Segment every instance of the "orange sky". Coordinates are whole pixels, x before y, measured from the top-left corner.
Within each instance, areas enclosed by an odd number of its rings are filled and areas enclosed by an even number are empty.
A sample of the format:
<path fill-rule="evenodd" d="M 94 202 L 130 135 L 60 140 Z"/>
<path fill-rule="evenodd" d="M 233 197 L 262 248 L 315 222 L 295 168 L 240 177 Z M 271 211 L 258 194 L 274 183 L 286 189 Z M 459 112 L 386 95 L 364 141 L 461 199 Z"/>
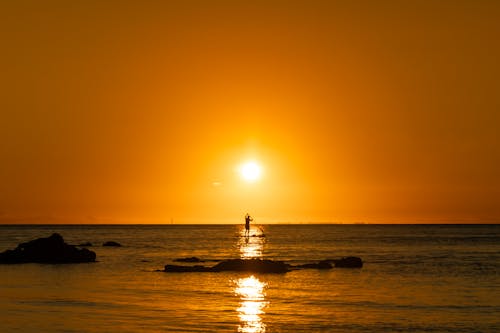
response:
<path fill-rule="evenodd" d="M 259 222 L 500 222 L 500 80 L 500 1 L 300 1 L 17 1 L 0 3 L 0 222 L 159 223 L 241 222 L 247 210 Z M 248 158 L 261 162 L 264 177 L 255 183 L 245 183 L 234 170 Z"/>

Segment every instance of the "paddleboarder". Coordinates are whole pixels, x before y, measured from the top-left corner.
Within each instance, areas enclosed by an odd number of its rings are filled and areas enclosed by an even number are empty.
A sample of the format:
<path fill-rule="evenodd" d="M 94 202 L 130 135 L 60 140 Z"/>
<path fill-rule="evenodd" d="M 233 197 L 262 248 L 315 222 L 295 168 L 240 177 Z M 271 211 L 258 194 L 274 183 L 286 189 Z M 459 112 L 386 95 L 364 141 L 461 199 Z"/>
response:
<path fill-rule="evenodd" d="M 250 226 L 250 222 L 253 221 L 252 217 L 247 213 L 245 216 L 245 235 L 249 236 Z"/>

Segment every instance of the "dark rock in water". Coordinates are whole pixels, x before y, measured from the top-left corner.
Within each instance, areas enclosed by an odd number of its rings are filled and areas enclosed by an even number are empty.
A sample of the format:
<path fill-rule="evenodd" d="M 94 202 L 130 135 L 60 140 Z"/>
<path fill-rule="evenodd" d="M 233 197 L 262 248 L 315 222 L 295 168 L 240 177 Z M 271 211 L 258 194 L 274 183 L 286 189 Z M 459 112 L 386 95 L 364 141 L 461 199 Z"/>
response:
<path fill-rule="evenodd" d="M 164 273 L 165 272 L 211 272 L 213 268 L 199 265 L 192 266 L 172 265 L 165 265 Z"/>
<path fill-rule="evenodd" d="M 332 267 L 332 266 L 329 261 L 325 260 L 324 260 L 317 263 L 311 263 L 295 266 L 295 268 L 312 269 L 331 269 Z"/>
<path fill-rule="evenodd" d="M 212 272 L 235 271 L 261 273 L 284 273 L 290 271 L 290 266 L 280 261 L 265 260 L 257 259 L 229 259 L 221 262 L 212 267 L 208 267 L 199 265 L 192 266 L 170 265 L 166 265 L 164 272 Z"/>
<path fill-rule="evenodd" d="M 234 271 L 260 273 L 285 273 L 291 270 L 298 269 L 331 269 L 333 263 L 334 267 L 349 268 L 361 268 L 363 264 L 361 259 L 357 257 L 345 257 L 341 259 L 324 260 L 317 263 L 309 263 L 301 265 L 293 266 L 280 261 L 276 261 L 264 259 L 234 259 L 224 260 L 212 267 L 208 267 L 199 265 L 192 266 L 172 265 L 166 265 L 164 271 L 165 272 L 213 272 Z M 188 262 L 204 262 L 195 257 L 185 258 L 176 259 L 175 261 Z"/>
<path fill-rule="evenodd" d="M 196 257 L 188 257 L 186 258 L 180 258 L 174 259 L 174 262 L 191 262 L 189 263 L 198 262 L 204 262 L 204 260 L 202 260 Z"/>
<path fill-rule="evenodd" d="M 76 246 L 85 247 L 91 247 L 92 245 L 92 243 L 88 242 L 84 242 L 86 243 L 82 243 Z"/>
<path fill-rule="evenodd" d="M 261 273 L 284 273 L 290 271 L 290 266 L 281 261 L 277 261 L 256 259 L 228 259 L 230 260 L 225 260 L 217 264 L 212 268 L 214 272 L 227 271 L 239 271 Z"/>
<path fill-rule="evenodd" d="M 102 244 L 104 245 L 101 246 L 115 247 L 119 247 L 123 246 L 119 243 L 114 241 L 108 241 Z"/>
<path fill-rule="evenodd" d="M 363 264 L 361 258 L 357 257 L 344 257 L 344 258 L 336 260 L 329 260 L 329 261 L 334 263 L 334 267 L 343 268 L 362 268 Z"/>
<path fill-rule="evenodd" d="M 71 245 L 65 243 L 62 236 L 54 232 L 50 237 L 37 239 L 24 243 L 18 245 L 16 249 L 12 250 L 8 250 L 0 254 L 0 263 L 55 263 L 72 263 L 95 262 L 96 256 L 95 252 L 85 249 L 80 249 L 75 246 Z"/>

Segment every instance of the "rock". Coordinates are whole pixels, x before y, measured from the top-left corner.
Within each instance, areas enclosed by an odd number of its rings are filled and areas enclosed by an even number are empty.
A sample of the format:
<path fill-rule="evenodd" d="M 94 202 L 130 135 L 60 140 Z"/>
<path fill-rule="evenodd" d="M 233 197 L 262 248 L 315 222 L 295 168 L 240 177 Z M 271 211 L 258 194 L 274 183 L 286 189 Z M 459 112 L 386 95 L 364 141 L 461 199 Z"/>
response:
<path fill-rule="evenodd" d="M 213 272 L 234 271 L 260 273 L 284 273 L 290 271 L 290 266 L 281 261 L 277 261 L 256 259 L 229 259 L 221 262 L 212 267 L 208 267 L 199 265 L 192 266 L 170 265 L 165 265 L 165 272 Z"/>
<path fill-rule="evenodd" d="M 334 263 L 334 267 L 343 268 L 362 268 L 363 264 L 361 258 L 357 257 L 343 257 L 342 259 L 334 260 L 329 260 L 329 261 Z"/>
<path fill-rule="evenodd" d="M 212 267 L 197 265 L 193 266 L 173 265 L 166 265 L 163 272 L 216 272 L 233 271 L 259 273 L 285 273 L 297 269 L 331 269 L 333 263 L 334 267 L 351 268 L 361 268 L 363 264 L 361 259 L 357 257 L 345 257 L 341 259 L 324 260 L 317 263 L 309 263 L 301 265 L 293 266 L 280 261 L 276 261 L 264 259 L 232 259 L 224 260 Z M 194 256 L 189 258 L 179 258 L 174 261 L 189 262 L 204 262 Z"/>
<path fill-rule="evenodd" d="M 196 257 L 187 257 L 185 258 L 180 258 L 174 259 L 174 262 L 187 262 L 191 263 L 196 262 L 204 262 L 204 260 L 202 260 Z"/>
<path fill-rule="evenodd" d="M 0 263 L 51 263 L 55 264 L 60 263 L 72 263 L 95 262 L 96 256 L 95 252 L 85 249 L 80 249 L 75 246 L 71 245 L 65 243 L 62 236 L 54 232 L 50 237 L 37 239 L 24 243 L 18 245 L 16 249 L 12 250 L 8 250 L 0 254 Z"/>
<path fill-rule="evenodd" d="M 84 242 L 86 243 L 82 243 L 76 246 L 85 247 L 91 247 L 92 245 L 92 243 L 88 242 Z"/>
<path fill-rule="evenodd" d="M 172 265 L 165 265 L 164 273 L 165 272 L 170 272 L 168 273 L 175 272 L 211 272 L 213 271 L 211 267 L 207 267 L 199 265 L 192 266 Z"/>
<path fill-rule="evenodd" d="M 101 246 L 116 247 L 121 247 L 122 245 L 120 243 L 112 241 L 108 241 L 102 244 L 104 245 Z"/>
<path fill-rule="evenodd" d="M 281 261 L 277 261 L 256 259 L 229 259 L 221 262 L 217 264 L 212 268 L 214 272 L 227 271 L 239 271 L 261 273 L 284 273 L 290 271 L 290 266 Z"/>
<path fill-rule="evenodd" d="M 329 261 L 325 260 L 324 260 L 317 263 L 310 263 L 296 266 L 293 268 L 312 269 L 331 269 L 332 267 L 331 263 Z"/>

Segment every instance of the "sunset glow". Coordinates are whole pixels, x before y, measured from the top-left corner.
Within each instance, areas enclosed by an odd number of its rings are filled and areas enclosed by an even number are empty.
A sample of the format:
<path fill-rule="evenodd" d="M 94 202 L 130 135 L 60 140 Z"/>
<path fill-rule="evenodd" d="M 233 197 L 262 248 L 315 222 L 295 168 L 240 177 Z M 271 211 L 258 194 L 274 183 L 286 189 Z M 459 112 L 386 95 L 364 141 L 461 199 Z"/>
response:
<path fill-rule="evenodd" d="M 144 0 L 0 0 L 0 332 L 177 332 L 256 333 L 345 332 L 349 333 L 426 332 L 500 332 L 500 282 L 500 0 Z"/>
<path fill-rule="evenodd" d="M 235 223 L 249 207 L 265 218 L 261 222 L 324 223 L 493 223 L 500 220 L 499 83 L 500 46 L 498 42 L 500 1 L 445 2 L 421 1 L 409 4 L 390 1 L 211 1 L 102 2 L 89 0 L 62 7 L 57 1 L 42 5 L 34 1 L 4 1 L 0 6 L 2 40 L 0 130 L 0 223 Z"/>

